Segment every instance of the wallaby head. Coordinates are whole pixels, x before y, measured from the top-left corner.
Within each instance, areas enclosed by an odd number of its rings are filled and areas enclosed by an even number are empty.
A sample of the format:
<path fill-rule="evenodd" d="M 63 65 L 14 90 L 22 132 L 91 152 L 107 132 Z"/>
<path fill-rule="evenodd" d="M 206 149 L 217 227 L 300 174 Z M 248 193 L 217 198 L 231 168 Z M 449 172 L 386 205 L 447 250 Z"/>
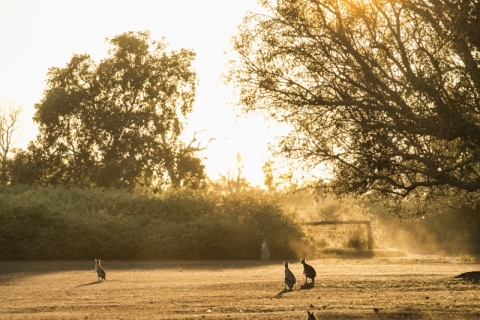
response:
<path fill-rule="evenodd" d="M 305 258 L 301 258 L 301 264 L 305 264 L 306 263 Z"/>
<path fill-rule="evenodd" d="M 314 312 L 310 313 L 308 310 L 307 313 L 308 315 L 307 320 L 316 320 L 316 317 L 314 316 Z"/>
<path fill-rule="evenodd" d="M 288 264 L 290 264 L 288 262 L 284 262 L 285 269 L 286 268 L 288 268 Z"/>

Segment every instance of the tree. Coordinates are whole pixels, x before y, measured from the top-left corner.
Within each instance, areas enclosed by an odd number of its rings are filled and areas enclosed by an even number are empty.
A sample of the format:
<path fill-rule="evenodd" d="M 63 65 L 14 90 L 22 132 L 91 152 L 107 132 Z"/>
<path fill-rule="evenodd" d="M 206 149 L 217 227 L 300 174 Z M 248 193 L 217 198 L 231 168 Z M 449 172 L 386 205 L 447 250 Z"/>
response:
<path fill-rule="evenodd" d="M 382 201 L 393 214 L 401 216 L 422 215 L 430 211 L 432 205 L 453 196 L 462 196 L 464 201 L 477 200 L 480 187 L 480 1 L 454 0 L 277 0 L 261 0 L 267 12 L 262 14 L 249 13 L 233 40 L 238 57 L 231 65 L 226 79 L 236 84 L 243 109 L 247 112 L 264 112 L 277 121 L 291 123 L 293 131 L 281 139 L 276 152 L 302 164 L 303 170 L 310 171 L 326 165 L 333 178 L 320 180 L 318 184 L 339 195 L 359 195 Z"/>
<path fill-rule="evenodd" d="M 131 189 L 137 185 L 147 183 L 154 185 L 169 183 L 178 186 L 181 178 L 173 176 L 173 172 L 184 172 L 183 176 L 187 176 L 189 172 L 202 176 L 203 168 L 201 161 L 194 156 L 193 150 L 187 151 L 179 138 L 183 128 L 182 120 L 192 111 L 197 79 L 191 64 L 195 56 L 195 52 L 185 49 L 167 52 L 165 40 L 152 41 L 148 32 L 127 32 L 108 40 L 111 46 L 108 57 L 96 64 L 88 54 L 75 54 L 64 68 L 54 67 L 49 70 L 46 89 L 42 101 L 35 105 L 36 111 L 34 119 L 39 125 L 40 134 L 35 144 L 41 149 L 45 161 L 50 164 L 48 171 L 42 174 L 43 183 L 123 188 Z"/>
<path fill-rule="evenodd" d="M 9 180 L 9 184 L 14 185 L 43 186 L 48 184 L 57 185 L 55 178 L 49 175 L 52 171 L 52 167 L 54 168 L 62 165 L 62 164 L 57 157 L 57 162 L 50 161 L 46 161 L 47 156 L 41 147 L 32 141 L 28 146 L 26 150 L 20 149 L 13 149 L 13 157 L 8 160 L 8 171 L 10 175 Z"/>
<path fill-rule="evenodd" d="M 220 174 L 220 178 L 216 181 L 210 181 L 210 184 L 213 189 L 214 190 L 223 194 L 232 195 L 237 195 L 248 190 L 250 192 L 252 188 L 246 178 L 242 176 L 244 165 L 242 162 L 242 158 L 239 152 L 236 155 L 235 164 L 234 168 L 228 170 L 226 174 Z"/>
<path fill-rule="evenodd" d="M 195 135 L 200 132 L 195 132 L 192 139 L 188 145 L 186 145 L 182 142 L 175 148 L 168 148 L 166 153 L 162 156 L 164 157 L 168 176 L 173 187 L 186 186 L 193 189 L 196 189 L 205 187 L 206 178 L 205 167 L 199 158 L 195 156 L 195 153 L 206 149 L 211 141 L 215 140 L 215 138 L 210 138 L 205 146 L 201 146 L 201 142 L 198 141 Z M 196 146 L 193 144 L 197 142 Z"/>
<path fill-rule="evenodd" d="M 264 184 L 269 192 L 272 193 L 276 192 L 276 187 L 277 187 L 274 181 L 273 168 L 273 161 L 269 160 L 267 161 L 266 161 L 262 167 L 262 171 L 264 175 Z"/>
<path fill-rule="evenodd" d="M 23 110 L 22 106 L 14 107 L 11 102 L 8 107 L 0 106 L 0 163 L 1 167 L 0 180 L 5 186 L 8 182 L 8 157 L 12 151 L 13 135 L 18 129 L 20 120 L 19 117 Z"/>

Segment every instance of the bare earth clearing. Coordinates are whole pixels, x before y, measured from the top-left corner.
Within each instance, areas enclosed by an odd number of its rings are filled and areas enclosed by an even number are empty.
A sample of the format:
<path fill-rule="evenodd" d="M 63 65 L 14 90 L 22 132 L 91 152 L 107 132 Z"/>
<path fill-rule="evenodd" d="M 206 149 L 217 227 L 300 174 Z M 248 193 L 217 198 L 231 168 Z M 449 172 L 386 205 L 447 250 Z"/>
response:
<path fill-rule="evenodd" d="M 101 261 L 107 273 L 107 282 L 98 283 L 94 268 L 94 261 L 60 261 L 0 262 L 0 319 L 306 319 L 307 310 L 314 311 L 318 319 L 476 319 L 480 317 L 480 303 L 478 296 L 480 285 L 453 277 L 465 272 L 480 270 L 480 265 L 449 257 L 405 257 L 401 258 L 345 259 L 328 259 L 306 260 L 317 269 L 317 280 L 313 288 L 303 289 L 302 267 L 298 261 L 290 261 L 290 268 L 297 278 L 297 290 L 283 292 L 284 269 L 281 261 L 171 261 L 167 262 L 147 261 Z"/>

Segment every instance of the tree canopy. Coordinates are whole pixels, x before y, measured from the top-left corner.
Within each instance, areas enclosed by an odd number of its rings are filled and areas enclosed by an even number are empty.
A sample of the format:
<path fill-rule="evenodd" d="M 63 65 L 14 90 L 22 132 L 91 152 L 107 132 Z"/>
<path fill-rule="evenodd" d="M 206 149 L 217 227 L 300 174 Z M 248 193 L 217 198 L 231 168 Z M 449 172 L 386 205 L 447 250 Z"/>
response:
<path fill-rule="evenodd" d="M 463 201 L 476 201 L 480 187 L 480 2 L 466 0 L 261 0 L 265 12 L 248 14 L 233 41 L 238 57 L 230 65 L 228 80 L 235 84 L 240 97 L 239 102 L 245 111 L 265 113 L 274 119 L 292 124 L 292 132 L 281 138 L 275 152 L 301 164 L 306 172 L 325 165 L 332 175 L 329 179 L 318 178 L 318 183 L 338 195 L 363 195 L 382 202 L 395 214 L 401 216 L 422 215 L 429 212 L 433 204 L 454 196 L 462 196 Z"/>
<path fill-rule="evenodd" d="M 121 188 L 133 188 L 136 184 L 149 186 L 169 183 L 174 186 L 192 183 L 198 186 L 200 180 L 205 178 L 204 167 L 200 159 L 195 157 L 195 148 L 189 148 L 179 139 L 183 129 L 183 120 L 192 110 L 197 80 L 196 75 L 191 64 L 196 55 L 192 50 L 167 51 L 165 40 L 157 41 L 151 40 L 148 32 L 127 32 L 109 39 L 111 47 L 106 58 L 96 64 L 88 54 L 74 54 L 65 67 L 51 67 L 48 73 L 47 84 L 43 98 L 35 107 L 34 121 L 39 124 L 40 133 L 36 141 L 30 145 L 28 151 L 18 153 L 17 167 L 23 163 L 30 163 L 41 170 L 41 175 L 37 170 L 25 178 L 36 176 L 43 184 L 78 185 Z M 35 159 L 34 154 L 41 159 L 42 165 Z"/>

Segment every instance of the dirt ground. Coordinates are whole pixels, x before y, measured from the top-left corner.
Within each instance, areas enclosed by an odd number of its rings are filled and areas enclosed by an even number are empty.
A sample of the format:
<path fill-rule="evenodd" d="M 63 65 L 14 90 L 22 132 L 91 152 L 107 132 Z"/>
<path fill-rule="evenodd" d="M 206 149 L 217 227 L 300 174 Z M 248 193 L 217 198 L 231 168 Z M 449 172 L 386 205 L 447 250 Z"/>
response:
<path fill-rule="evenodd" d="M 167 262 L 151 261 L 101 261 L 107 273 L 107 282 L 98 282 L 94 267 L 94 261 L 58 261 L 0 262 L 0 319 L 307 319 L 307 311 L 314 311 L 317 319 L 476 319 L 480 317 L 479 284 L 454 277 L 462 273 L 480 270 L 480 265 L 460 258 L 427 256 L 418 257 L 355 259 L 318 259 L 307 262 L 316 268 L 317 276 L 314 287 L 303 288 L 302 267 L 299 261 L 290 261 L 290 268 L 297 278 L 297 289 L 284 292 L 284 269 L 282 261 L 171 261 Z"/>

